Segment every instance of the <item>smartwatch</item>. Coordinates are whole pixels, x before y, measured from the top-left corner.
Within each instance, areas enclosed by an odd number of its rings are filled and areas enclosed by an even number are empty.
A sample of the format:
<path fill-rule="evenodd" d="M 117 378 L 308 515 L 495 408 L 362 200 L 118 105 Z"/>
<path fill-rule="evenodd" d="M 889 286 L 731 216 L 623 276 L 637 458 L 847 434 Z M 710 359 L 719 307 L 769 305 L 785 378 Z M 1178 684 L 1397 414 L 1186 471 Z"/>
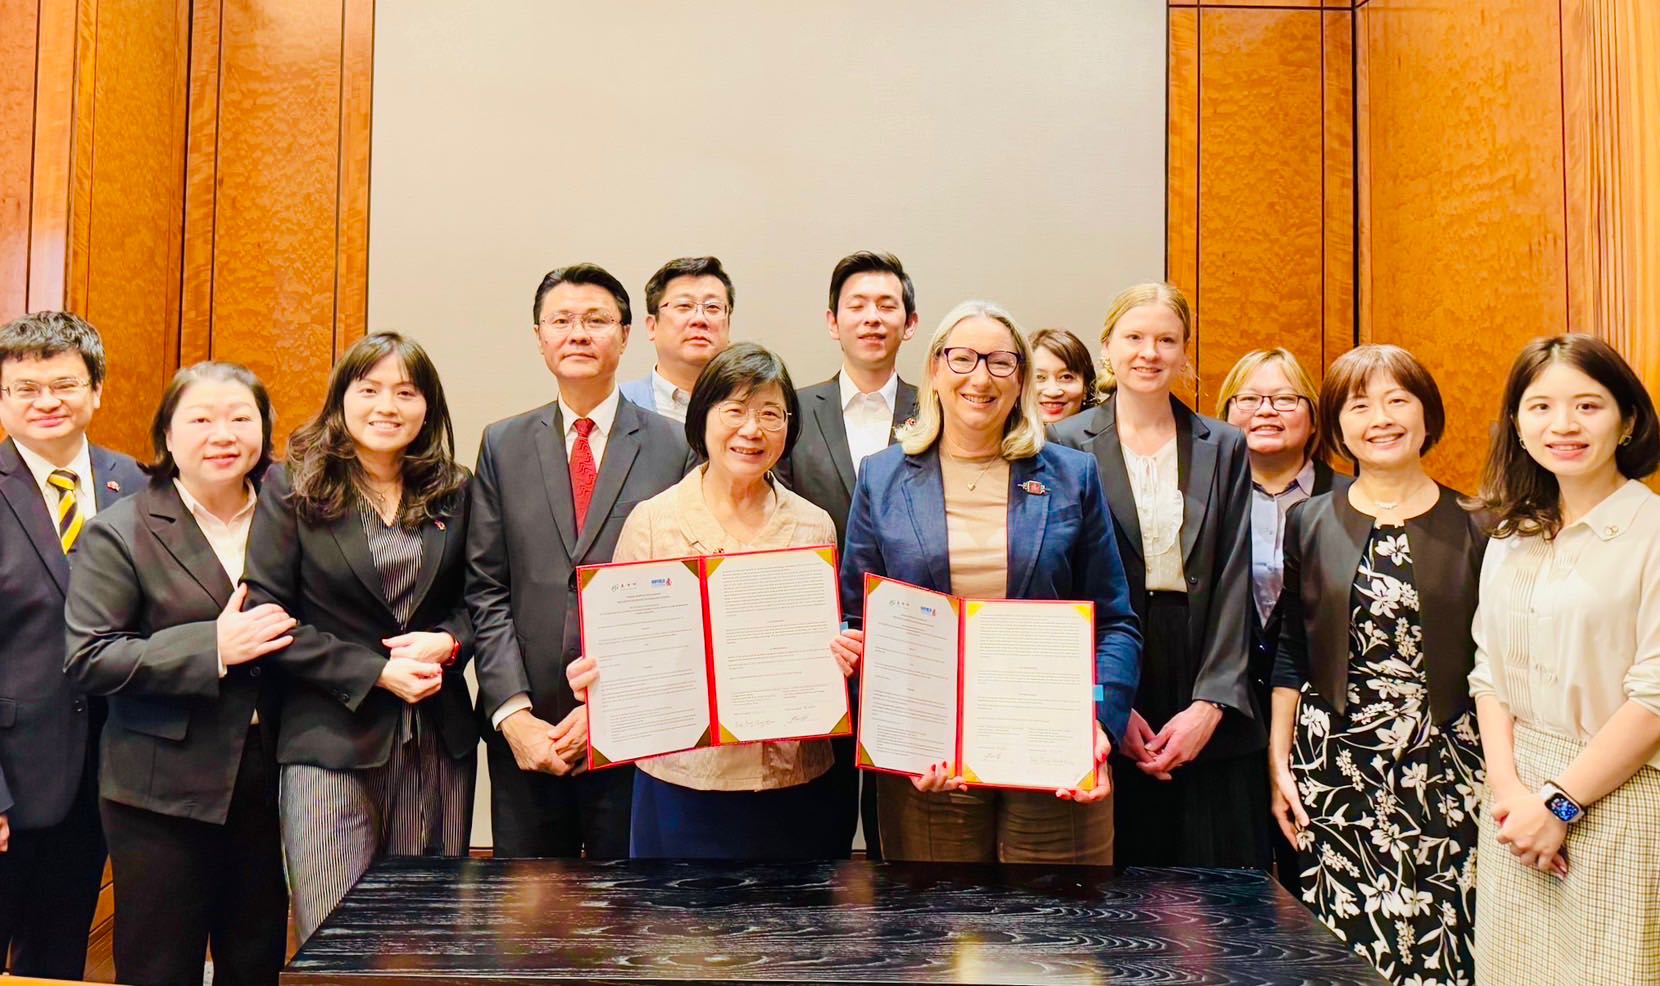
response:
<path fill-rule="evenodd" d="M 1584 808 L 1553 781 L 1547 780 L 1540 788 L 1539 793 L 1547 809 L 1556 817 L 1565 823 L 1572 824 L 1581 820 L 1584 815 Z"/>

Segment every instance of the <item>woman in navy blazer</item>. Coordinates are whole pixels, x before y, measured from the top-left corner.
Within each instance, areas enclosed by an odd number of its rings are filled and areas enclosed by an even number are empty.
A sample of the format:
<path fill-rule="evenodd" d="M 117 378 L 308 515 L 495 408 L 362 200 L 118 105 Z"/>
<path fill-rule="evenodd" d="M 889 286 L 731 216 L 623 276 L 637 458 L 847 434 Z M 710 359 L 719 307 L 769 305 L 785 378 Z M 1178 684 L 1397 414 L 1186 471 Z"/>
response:
<path fill-rule="evenodd" d="M 864 460 L 853 497 L 841 570 L 843 606 L 851 628 L 834 645 L 848 661 L 862 655 L 863 576 L 870 573 L 968 597 L 1089 600 L 1095 605 L 1098 763 L 1125 729 L 1139 674 L 1141 640 L 1095 462 L 1084 453 L 1045 444 L 1031 381 L 1031 354 L 1024 334 L 1006 311 L 990 303 L 970 301 L 949 311 L 930 341 L 917 419 L 899 431 L 900 443 Z M 913 779 L 884 774 L 880 781 L 880 836 L 884 858 L 905 860 L 1111 863 L 1112 811 L 1106 782 L 1089 792 L 968 791 L 963 778 L 947 776 L 942 764 Z"/>

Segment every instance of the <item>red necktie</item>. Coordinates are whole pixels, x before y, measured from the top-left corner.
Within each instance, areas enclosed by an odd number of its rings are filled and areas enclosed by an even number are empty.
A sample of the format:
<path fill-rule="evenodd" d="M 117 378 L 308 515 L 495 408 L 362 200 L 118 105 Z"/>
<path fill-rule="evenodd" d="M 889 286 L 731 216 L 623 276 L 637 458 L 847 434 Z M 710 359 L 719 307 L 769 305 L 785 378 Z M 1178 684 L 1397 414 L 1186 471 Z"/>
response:
<path fill-rule="evenodd" d="M 580 534 L 585 522 L 586 516 L 597 479 L 597 469 L 588 438 L 595 427 L 595 422 L 588 418 L 579 418 L 573 424 L 578 435 L 572 447 L 569 468 L 577 529 Z"/>

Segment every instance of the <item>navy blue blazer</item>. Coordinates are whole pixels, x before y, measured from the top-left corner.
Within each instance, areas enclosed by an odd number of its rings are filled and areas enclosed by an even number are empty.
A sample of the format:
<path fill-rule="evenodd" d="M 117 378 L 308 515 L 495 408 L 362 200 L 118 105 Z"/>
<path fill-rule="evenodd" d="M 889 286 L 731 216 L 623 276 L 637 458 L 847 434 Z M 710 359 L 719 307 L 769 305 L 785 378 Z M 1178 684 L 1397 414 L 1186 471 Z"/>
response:
<path fill-rule="evenodd" d="M 1140 677 L 1141 637 L 1096 464 L 1091 455 L 1047 443 L 1035 457 L 1011 461 L 1008 519 L 1008 599 L 1092 600 L 1095 606 L 1096 678 L 1102 692 L 1096 715 L 1116 744 L 1123 733 Z M 860 468 L 850 510 L 840 574 L 843 609 L 851 627 L 862 624 L 863 582 L 867 572 L 943 592 L 951 592 L 943 484 L 937 448 L 909 456 L 897 444 L 866 458 Z M 1023 488 L 1030 481 L 1047 491 L 1035 494 Z"/>

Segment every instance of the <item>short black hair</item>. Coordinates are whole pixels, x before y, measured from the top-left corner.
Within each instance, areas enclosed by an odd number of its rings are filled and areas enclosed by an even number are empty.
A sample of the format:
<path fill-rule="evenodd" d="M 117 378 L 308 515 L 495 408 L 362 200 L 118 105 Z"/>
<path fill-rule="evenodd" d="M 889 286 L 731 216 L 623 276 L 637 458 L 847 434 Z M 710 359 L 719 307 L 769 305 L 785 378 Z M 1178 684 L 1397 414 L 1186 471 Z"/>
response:
<path fill-rule="evenodd" d="M 735 293 L 731 279 L 718 258 L 711 256 L 678 258 L 667 262 L 652 275 L 645 287 L 647 311 L 649 315 L 657 315 L 662 297 L 671 281 L 677 278 L 712 276 L 718 278 L 726 290 L 728 311 L 735 307 Z"/>
<path fill-rule="evenodd" d="M 631 326 L 631 306 L 628 293 L 620 280 L 598 265 L 584 262 L 552 270 L 544 276 L 536 291 L 533 304 L 533 324 L 540 324 L 542 306 L 545 295 L 553 289 L 563 283 L 595 285 L 606 290 L 614 297 L 619 309 L 622 326 Z"/>
<path fill-rule="evenodd" d="M 165 390 L 153 418 L 150 433 L 155 460 L 141 469 L 156 479 L 168 479 L 179 475 L 178 466 L 166 444 L 172 420 L 185 392 L 191 384 L 204 380 L 241 383 L 249 389 L 261 419 L 262 445 L 259 458 L 246 477 L 257 487 L 273 459 L 273 427 L 275 418 L 268 392 L 257 376 L 242 364 L 223 361 L 203 361 L 177 371 Z"/>
<path fill-rule="evenodd" d="M 915 314 L 915 293 L 912 281 L 897 257 L 891 253 L 880 253 L 869 251 L 858 251 L 841 259 L 835 266 L 830 283 L 828 308 L 832 313 L 838 310 L 842 290 L 846 281 L 856 274 L 871 272 L 888 273 L 895 275 L 901 283 L 906 319 Z"/>
<path fill-rule="evenodd" d="M 0 366 L 9 361 L 30 358 L 47 359 L 66 352 L 76 352 L 81 356 L 87 368 L 92 390 L 100 388 L 105 379 L 107 367 L 104 346 L 99 332 L 80 316 L 64 311 L 42 311 L 21 316 L 0 327 Z"/>
<path fill-rule="evenodd" d="M 790 455 L 801 430 L 799 404 L 791 378 L 782 359 L 759 344 L 744 341 L 730 346 L 714 357 L 701 371 L 690 396 L 685 425 L 687 442 L 700 460 L 709 458 L 705 438 L 707 417 L 716 405 L 728 400 L 743 398 L 769 384 L 778 384 L 782 392 L 787 416 L 786 438 L 780 460 Z"/>

